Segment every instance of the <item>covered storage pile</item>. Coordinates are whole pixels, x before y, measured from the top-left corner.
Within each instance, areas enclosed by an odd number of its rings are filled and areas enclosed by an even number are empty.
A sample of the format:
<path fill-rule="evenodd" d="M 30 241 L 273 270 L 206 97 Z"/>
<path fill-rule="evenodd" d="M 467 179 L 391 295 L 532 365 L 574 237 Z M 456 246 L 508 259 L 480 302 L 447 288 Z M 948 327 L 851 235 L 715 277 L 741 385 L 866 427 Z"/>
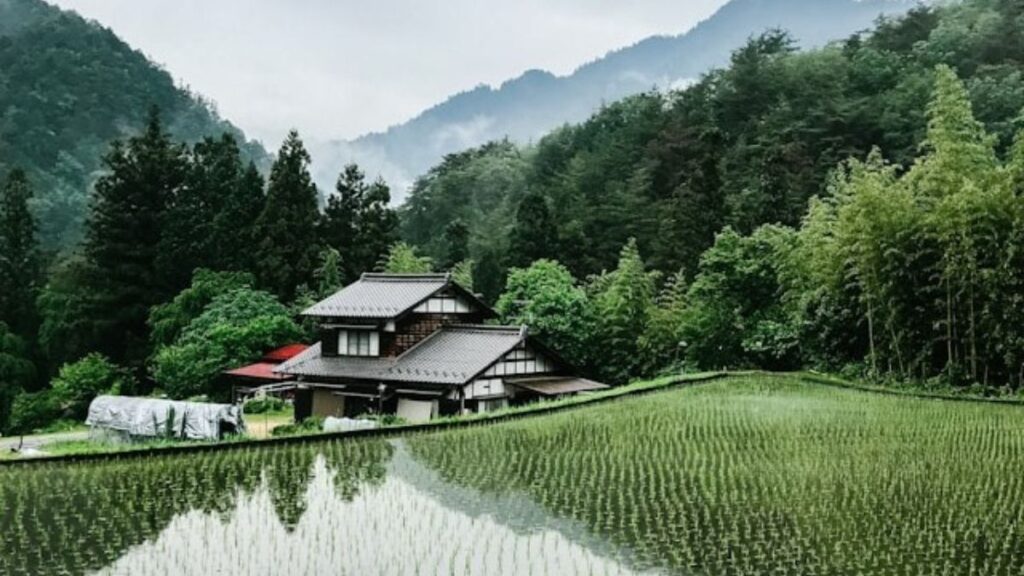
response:
<path fill-rule="evenodd" d="M 195 440 L 219 439 L 227 434 L 245 432 L 241 408 L 235 405 L 202 403 L 116 396 L 99 396 L 91 403 L 86 422 L 93 430 L 111 432 L 130 438 L 175 438 Z"/>

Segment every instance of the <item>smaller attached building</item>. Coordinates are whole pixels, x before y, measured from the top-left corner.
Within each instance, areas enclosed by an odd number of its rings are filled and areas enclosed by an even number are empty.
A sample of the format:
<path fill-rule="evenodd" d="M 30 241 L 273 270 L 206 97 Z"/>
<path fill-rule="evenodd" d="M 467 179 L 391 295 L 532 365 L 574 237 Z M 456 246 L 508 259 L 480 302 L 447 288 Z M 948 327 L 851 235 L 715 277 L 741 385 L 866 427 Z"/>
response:
<path fill-rule="evenodd" d="M 289 344 L 266 352 L 260 360 L 254 363 L 223 372 L 221 377 L 226 386 L 230 386 L 232 399 L 236 403 L 255 394 L 271 393 L 276 394 L 287 393 L 294 388 L 291 384 L 294 378 L 274 371 L 278 366 L 305 351 L 309 346 L 302 344 Z"/>
<path fill-rule="evenodd" d="M 525 326 L 489 326 L 482 323 L 496 315 L 488 306 L 445 275 L 364 274 L 361 279 L 303 313 L 317 319 L 322 341 L 277 367 L 274 372 L 297 379 L 296 419 L 308 416 L 353 416 L 381 410 L 415 422 L 466 411 L 488 411 L 543 397 L 553 397 L 602 389 L 606 386 L 576 377 L 574 368 L 533 337 Z"/>

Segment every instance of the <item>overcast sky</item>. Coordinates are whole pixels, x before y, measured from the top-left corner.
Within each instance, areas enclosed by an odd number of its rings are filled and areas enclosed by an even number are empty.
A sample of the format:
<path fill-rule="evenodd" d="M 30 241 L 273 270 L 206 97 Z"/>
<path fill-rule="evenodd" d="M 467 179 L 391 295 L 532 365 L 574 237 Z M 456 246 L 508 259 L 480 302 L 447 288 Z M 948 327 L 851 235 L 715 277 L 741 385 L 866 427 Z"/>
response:
<path fill-rule="evenodd" d="M 494 85 L 535 67 L 566 75 L 580 64 L 654 34 L 679 34 L 713 13 L 726 0 L 131 0 L 50 0 L 105 25 L 169 70 L 175 79 L 216 102 L 221 114 L 273 149 L 290 127 L 297 127 L 305 136 L 317 139 L 349 138 L 405 121 L 456 92 L 484 83 Z"/>

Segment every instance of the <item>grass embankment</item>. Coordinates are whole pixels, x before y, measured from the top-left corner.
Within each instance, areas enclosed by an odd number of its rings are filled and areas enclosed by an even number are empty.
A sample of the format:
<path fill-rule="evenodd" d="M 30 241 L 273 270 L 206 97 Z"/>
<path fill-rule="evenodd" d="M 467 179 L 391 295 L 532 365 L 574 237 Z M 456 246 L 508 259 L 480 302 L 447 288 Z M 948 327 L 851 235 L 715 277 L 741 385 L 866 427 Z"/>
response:
<path fill-rule="evenodd" d="M 390 426 L 375 430 L 363 430 L 351 432 L 331 433 L 316 432 L 282 437 L 268 437 L 274 427 L 286 424 L 291 420 L 290 412 L 283 411 L 266 414 L 245 415 L 249 435 L 231 437 L 218 442 L 161 440 L 130 444 L 116 444 L 82 441 L 50 444 L 43 448 L 45 455 L 5 460 L 0 459 L 0 463 L 17 462 L 44 462 L 68 457 L 139 456 L 187 450 L 211 450 L 219 447 L 230 448 L 255 444 L 282 444 L 311 441 L 340 437 L 361 437 L 381 435 L 399 435 L 404 433 L 481 424 L 555 412 L 567 409 L 665 389 L 676 386 L 700 383 L 726 376 L 724 372 L 707 372 L 657 378 L 597 392 L 508 408 L 491 412 L 454 417 L 438 418 L 424 424 Z"/>
<path fill-rule="evenodd" d="M 291 410 L 280 410 L 259 414 L 246 415 L 248 435 L 229 438 L 218 442 L 207 442 L 163 440 L 131 444 L 113 444 L 84 441 L 54 442 L 42 448 L 46 455 L 21 459 L 11 454 L 0 454 L 0 461 L 36 461 L 71 456 L 133 455 L 155 453 L 162 450 L 203 449 L 214 449 L 219 446 L 232 447 L 262 442 L 291 443 L 346 436 L 391 435 L 503 421 L 528 416 L 546 414 L 576 407 L 659 391 L 674 387 L 703 383 L 722 378 L 758 375 L 767 377 L 797 379 L 815 384 L 887 395 L 945 400 L 1024 405 L 1024 400 L 1014 397 L 987 397 L 962 393 L 942 392 L 910 387 L 896 387 L 849 381 L 833 376 L 813 372 L 771 373 L 756 371 L 737 372 L 706 372 L 661 377 L 593 393 L 508 408 L 492 412 L 439 418 L 425 424 L 388 426 L 380 430 L 336 433 L 305 432 L 283 437 L 273 437 L 271 433 L 276 428 L 292 422 Z"/>

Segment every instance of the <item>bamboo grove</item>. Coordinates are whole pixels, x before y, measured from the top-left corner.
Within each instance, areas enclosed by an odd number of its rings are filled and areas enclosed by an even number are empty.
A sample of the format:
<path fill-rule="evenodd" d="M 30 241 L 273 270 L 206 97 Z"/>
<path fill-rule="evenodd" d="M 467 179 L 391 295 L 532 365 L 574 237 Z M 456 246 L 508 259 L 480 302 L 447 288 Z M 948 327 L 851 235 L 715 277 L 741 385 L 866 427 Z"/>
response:
<path fill-rule="evenodd" d="M 928 109 L 928 134 L 923 153 L 905 173 L 885 161 L 883 151 L 875 150 L 866 160 L 851 160 L 833 176 L 828 197 L 814 201 L 794 241 L 788 292 L 811 332 L 830 334 L 846 332 L 847 340 L 859 340 L 868 370 L 876 374 L 891 374 L 905 380 L 924 380 L 942 373 L 953 383 L 1021 384 L 1024 368 L 1024 134 L 1019 135 L 1009 158 L 1001 163 L 995 152 L 995 140 L 973 116 L 966 90 L 951 69 L 939 68 L 935 96 Z"/>

